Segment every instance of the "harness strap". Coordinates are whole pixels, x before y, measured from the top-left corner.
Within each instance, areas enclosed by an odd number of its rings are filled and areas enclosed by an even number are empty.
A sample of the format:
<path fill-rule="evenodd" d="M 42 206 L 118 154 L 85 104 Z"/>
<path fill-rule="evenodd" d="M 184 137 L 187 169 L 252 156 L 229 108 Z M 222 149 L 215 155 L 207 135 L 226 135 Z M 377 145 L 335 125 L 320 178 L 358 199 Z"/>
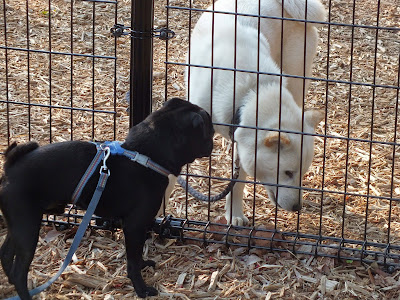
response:
<path fill-rule="evenodd" d="M 136 162 L 146 167 L 151 169 L 156 172 L 167 177 L 171 172 L 161 166 L 153 161 L 148 157 L 135 151 L 124 150 L 123 155 L 127 157 L 131 160 Z"/>
<path fill-rule="evenodd" d="M 88 181 L 94 173 L 97 167 L 102 159 L 102 155 L 104 155 L 104 150 L 100 149 L 100 145 L 96 145 L 98 151 L 84 174 L 82 177 L 73 194 L 72 197 L 73 204 L 77 204 L 76 203 L 80 196 L 84 187 Z"/>
<path fill-rule="evenodd" d="M 121 147 L 121 142 L 117 141 L 113 141 L 111 142 L 105 142 L 104 144 L 110 148 L 110 151 L 112 155 L 122 155 L 130 159 L 131 160 L 136 162 L 146 167 L 151 169 L 156 172 L 167 177 L 172 172 L 170 172 L 166 169 L 160 165 L 151 160 L 150 158 L 145 155 L 141 154 L 136 151 L 131 151 Z"/>
<path fill-rule="evenodd" d="M 74 192 L 72 196 L 72 200 L 75 205 L 78 200 L 83 189 L 88 181 L 94 173 L 97 167 L 102 159 L 102 155 L 107 147 L 110 149 L 110 155 L 121 155 L 126 157 L 133 161 L 153 170 L 158 173 L 167 177 L 171 173 L 166 169 L 153 161 L 148 157 L 135 151 L 128 150 L 121 147 L 121 142 L 116 141 L 110 142 L 108 141 L 103 143 L 94 143 L 97 148 L 97 152 L 95 156 L 84 174 L 81 179 Z"/>

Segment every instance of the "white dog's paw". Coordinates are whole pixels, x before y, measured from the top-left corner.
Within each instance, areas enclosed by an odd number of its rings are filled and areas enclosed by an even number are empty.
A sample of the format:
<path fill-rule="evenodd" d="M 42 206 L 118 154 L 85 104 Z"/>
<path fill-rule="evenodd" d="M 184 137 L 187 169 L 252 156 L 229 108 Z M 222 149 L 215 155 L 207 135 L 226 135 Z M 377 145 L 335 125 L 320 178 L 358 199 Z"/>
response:
<path fill-rule="evenodd" d="M 249 222 L 248 218 L 243 214 L 242 214 L 238 216 L 232 216 L 232 221 L 230 218 L 230 214 L 227 213 L 225 217 L 226 217 L 227 223 L 235 226 L 243 226 L 248 224 Z"/>

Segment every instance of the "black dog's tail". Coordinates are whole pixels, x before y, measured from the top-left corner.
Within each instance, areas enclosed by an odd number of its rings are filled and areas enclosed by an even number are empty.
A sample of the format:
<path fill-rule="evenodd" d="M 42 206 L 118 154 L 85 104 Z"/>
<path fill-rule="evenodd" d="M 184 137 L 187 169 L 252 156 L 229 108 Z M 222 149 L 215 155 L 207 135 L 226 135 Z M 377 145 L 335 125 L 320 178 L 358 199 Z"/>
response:
<path fill-rule="evenodd" d="M 9 146 L 5 152 L 5 156 L 6 160 L 4 164 L 4 170 L 6 170 L 12 166 L 15 162 L 23 156 L 39 147 L 39 144 L 35 142 L 30 142 L 23 144 L 19 145 L 15 142 Z"/>

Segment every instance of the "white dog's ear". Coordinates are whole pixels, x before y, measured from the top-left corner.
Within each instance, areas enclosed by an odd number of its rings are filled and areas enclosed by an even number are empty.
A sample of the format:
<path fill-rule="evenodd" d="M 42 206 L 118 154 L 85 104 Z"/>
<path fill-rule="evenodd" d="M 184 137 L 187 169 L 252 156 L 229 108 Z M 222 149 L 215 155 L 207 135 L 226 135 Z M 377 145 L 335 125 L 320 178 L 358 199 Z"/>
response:
<path fill-rule="evenodd" d="M 323 110 L 310 110 L 305 112 L 304 117 L 306 122 L 315 128 L 324 118 L 325 114 L 325 111 Z"/>
<path fill-rule="evenodd" d="M 277 147 L 279 139 L 280 139 L 280 145 L 281 147 L 289 145 L 291 142 L 287 134 L 283 132 L 280 133 L 280 137 L 279 134 L 279 132 L 270 132 L 267 136 L 264 141 L 264 145 L 270 148 L 273 147 Z"/>

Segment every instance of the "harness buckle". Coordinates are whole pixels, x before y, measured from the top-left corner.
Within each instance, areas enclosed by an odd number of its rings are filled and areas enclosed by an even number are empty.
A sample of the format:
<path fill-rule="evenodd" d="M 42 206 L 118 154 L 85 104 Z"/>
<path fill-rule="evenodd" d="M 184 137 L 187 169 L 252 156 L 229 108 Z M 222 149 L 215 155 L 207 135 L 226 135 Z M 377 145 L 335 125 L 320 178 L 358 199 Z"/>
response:
<path fill-rule="evenodd" d="M 135 158 L 131 159 L 134 161 L 144 166 L 148 167 L 148 165 L 149 157 L 148 157 L 145 155 L 138 153 L 137 153 L 135 157 Z"/>

